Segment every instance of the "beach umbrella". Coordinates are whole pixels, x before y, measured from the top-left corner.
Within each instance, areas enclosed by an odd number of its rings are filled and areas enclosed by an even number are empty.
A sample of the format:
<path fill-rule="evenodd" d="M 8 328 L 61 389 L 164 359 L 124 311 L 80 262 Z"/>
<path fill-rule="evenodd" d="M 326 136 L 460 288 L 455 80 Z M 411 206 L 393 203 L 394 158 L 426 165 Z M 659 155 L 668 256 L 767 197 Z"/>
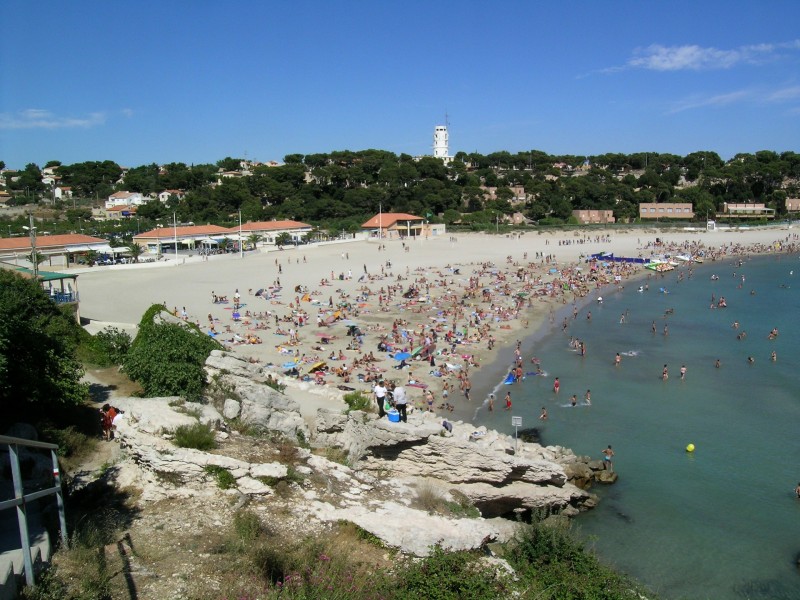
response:
<path fill-rule="evenodd" d="M 393 357 L 394 359 L 399 361 L 401 360 L 405 360 L 411 357 L 411 354 L 407 352 L 398 352 L 400 353 L 396 353 Z"/>
<path fill-rule="evenodd" d="M 233 312 L 232 314 L 232 318 L 235 320 L 239 319 L 240 317 L 240 313 L 236 312 Z"/>
<path fill-rule="evenodd" d="M 341 324 L 348 326 L 355 326 L 359 325 L 354 321 L 349 319 L 343 319 L 345 320 L 341 320 L 340 323 Z"/>

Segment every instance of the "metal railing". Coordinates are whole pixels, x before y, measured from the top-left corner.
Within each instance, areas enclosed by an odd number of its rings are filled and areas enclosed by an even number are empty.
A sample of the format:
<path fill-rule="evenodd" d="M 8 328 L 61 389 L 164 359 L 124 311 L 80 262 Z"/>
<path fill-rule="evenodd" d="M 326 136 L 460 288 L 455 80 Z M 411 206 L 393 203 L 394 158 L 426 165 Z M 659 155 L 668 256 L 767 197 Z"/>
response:
<path fill-rule="evenodd" d="M 58 446 L 53 444 L 0 435 L 0 444 L 8 444 L 14 491 L 14 499 L 0 501 L 0 511 L 16 507 L 20 538 L 22 546 L 24 570 L 27 585 L 32 586 L 34 582 L 34 575 L 31 552 L 27 513 L 27 504 L 40 498 L 56 494 L 60 525 L 60 532 L 62 544 L 66 547 L 68 543 L 64 503 L 59 466 L 56 451 Z M 24 490 L 19 461 L 19 446 L 50 450 L 53 466 L 54 486 L 26 494 Z"/>

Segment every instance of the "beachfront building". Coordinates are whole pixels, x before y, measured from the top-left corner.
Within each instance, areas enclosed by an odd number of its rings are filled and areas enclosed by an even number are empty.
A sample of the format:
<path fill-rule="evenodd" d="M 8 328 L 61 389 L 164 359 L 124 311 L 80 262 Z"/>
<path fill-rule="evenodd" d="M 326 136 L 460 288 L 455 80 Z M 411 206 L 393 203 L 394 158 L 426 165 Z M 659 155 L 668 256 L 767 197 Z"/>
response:
<path fill-rule="evenodd" d="M 36 236 L 35 241 L 36 253 L 42 256 L 49 266 L 67 266 L 79 256 L 93 251 L 101 254 L 105 253 L 110 254 L 114 251 L 107 240 L 80 234 L 68 234 L 64 235 L 47 235 Z M 32 240 L 29 236 L 0 239 L 0 261 L 16 266 L 31 266 L 30 261 L 32 249 Z"/>
<path fill-rule="evenodd" d="M 133 242 L 138 244 L 151 253 L 160 254 L 172 253 L 181 250 L 194 250 L 201 247 L 216 248 L 227 241 L 239 241 L 238 233 L 231 233 L 231 229 L 213 225 L 193 226 L 169 226 L 161 227 L 137 234 L 133 238 Z"/>
<path fill-rule="evenodd" d="M 751 219 L 774 218 L 775 214 L 775 209 L 767 208 L 764 203 L 759 203 L 745 202 L 743 203 L 723 203 L 723 208 L 722 212 L 717 214 L 717 219 Z"/>
<path fill-rule="evenodd" d="M 275 240 L 282 234 L 285 233 L 289 235 L 293 243 L 298 242 L 303 242 L 307 235 L 313 231 L 313 226 L 308 224 L 291 220 L 275 220 L 273 221 L 249 222 L 241 224 L 241 233 L 242 237 L 245 241 L 253 235 L 259 236 L 260 242 L 264 242 L 270 244 L 275 244 Z M 235 235 L 239 234 L 239 226 L 229 229 L 229 232 Z"/>
<path fill-rule="evenodd" d="M 615 218 L 612 210 L 598 210 L 592 209 L 590 210 L 572 210 L 572 216 L 581 224 L 604 224 L 615 223 Z"/>
<path fill-rule="evenodd" d="M 693 208 L 691 203 L 641 203 L 639 206 L 639 215 L 641 219 L 673 219 L 690 220 L 694 218 Z"/>
<path fill-rule="evenodd" d="M 39 271 L 35 275 L 31 269 L 24 267 L 17 267 L 4 263 L 0 263 L 0 268 L 12 270 L 28 280 L 37 277 L 43 289 L 54 303 L 65 307 L 73 313 L 78 323 L 80 323 L 79 302 L 79 297 L 77 283 L 78 274 L 73 274 Z"/>
<path fill-rule="evenodd" d="M 449 136 L 447 126 L 443 125 L 435 125 L 433 144 L 433 156 L 442 160 L 445 164 L 449 164 L 454 159 L 449 153 Z"/>
<path fill-rule="evenodd" d="M 787 198 L 785 202 L 786 210 L 787 212 L 792 213 L 800 212 L 800 198 Z"/>
<path fill-rule="evenodd" d="M 425 234 L 427 229 L 426 220 L 422 217 L 417 216 L 404 213 L 380 213 L 362 224 L 361 228 L 368 231 L 371 237 L 388 239 L 411 238 L 418 237 Z"/>

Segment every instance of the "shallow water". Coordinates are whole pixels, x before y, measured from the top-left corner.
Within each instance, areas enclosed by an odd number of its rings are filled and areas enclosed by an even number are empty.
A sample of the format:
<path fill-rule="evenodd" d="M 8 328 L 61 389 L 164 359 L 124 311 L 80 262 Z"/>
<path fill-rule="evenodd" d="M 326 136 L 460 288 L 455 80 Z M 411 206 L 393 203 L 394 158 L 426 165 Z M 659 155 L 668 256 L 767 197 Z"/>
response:
<path fill-rule="evenodd" d="M 695 267 L 693 277 L 677 283 L 678 269 L 662 279 L 650 279 L 648 292 L 639 293 L 631 282 L 623 292 L 603 292 L 604 303 L 585 306 L 564 335 L 558 326 L 550 329 L 525 356 L 537 354 L 548 377 L 529 377 L 519 385 L 499 386 L 497 408 L 506 390 L 511 389 L 514 402 L 513 412 L 479 410 L 475 422 L 513 434 L 510 415 L 523 416 L 523 427 L 540 427 L 543 444 L 568 446 L 577 453 L 601 458 L 600 450 L 612 443 L 619 480 L 615 485 L 592 489 L 602 497 L 598 508 L 578 518 L 578 529 L 602 559 L 645 583 L 665 598 L 800 598 L 800 575 L 793 561 L 800 551 L 800 503 L 793 490 L 800 478 L 798 426 L 800 422 L 800 365 L 794 352 L 800 329 L 800 259 L 784 256 L 751 259 L 740 267 L 730 260 Z M 568 345 L 570 334 L 585 341 L 588 353 L 582 358 Z M 586 390 L 591 389 L 592 406 L 569 407 L 570 395 L 577 394 L 581 404 Z M 729 308 L 709 310 L 711 294 L 725 297 Z M 620 367 L 614 367 L 615 353 L 634 351 L 636 356 L 623 356 Z M 554 376 L 561 377 L 560 395 L 551 392 Z M 548 408 L 549 420 L 543 423 L 537 418 L 543 405 Z M 773 326 L 781 332 L 775 341 L 766 339 Z M 664 363 L 669 366 L 669 380 L 660 379 Z M 680 365 L 687 365 L 686 381 L 680 381 Z M 697 445 L 694 454 L 685 451 L 688 442 Z M 621 313 L 628 313 L 624 324 L 619 324 Z M 778 361 L 769 360 L 774 349 Z"/>

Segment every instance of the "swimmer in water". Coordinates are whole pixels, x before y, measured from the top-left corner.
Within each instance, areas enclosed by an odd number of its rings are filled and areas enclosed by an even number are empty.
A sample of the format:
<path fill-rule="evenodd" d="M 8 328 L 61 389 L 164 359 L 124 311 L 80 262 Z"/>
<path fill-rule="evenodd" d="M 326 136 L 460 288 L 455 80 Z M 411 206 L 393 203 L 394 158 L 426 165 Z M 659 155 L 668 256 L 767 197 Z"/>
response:
<path fill-rule="evenodd" d="M 578 406 L 577 405 L 577 395 L 575 394 L 573 394 L 570 400 L 570 403 L 572 407 Z"/>
<path fill-rule="evenodd" d="M 546 407 L 543 406 L 541 410 L 541 415 L 540 413 L 539 419 L 544 421 L 548 419 L 548 416 Z"/>
<path fill-rule="evenodd" d="M 584 397 L 585 402 L 587 405 L 591 405 L 591 394 L 590 389 L 587 389 L 587 390 Z"/>
<path fill-rule="evenodd" d="M 553 393 L 558 394 L 560 390 L 560 381 L 558 377 L 556 377 L 553 384 Z"/>
<path fill-rule="evenodd" d="M 721 363 L 720 359 L 717 359 L 715 362 L 715 368 L 719 368 L 721 367 Z"/>
<path fill-rule="evenodd" d="M 665 381 L 668 379 L 668 368 L 667 364 L 665 364 L 662 371 L 662 380 Z"/>
<path fill-rule="evenodd" d="M 621 362 L 621 357 L 620 353 L 616 353 L 615 359 L 614 362 L 615 366 L 620 366 Z"/>
<path fill-rule="evenodd" d="M 685 365 L 682 365 L 680 369 L 680 379 L 685 382 L 685 378 L 687 369 Z"/>

